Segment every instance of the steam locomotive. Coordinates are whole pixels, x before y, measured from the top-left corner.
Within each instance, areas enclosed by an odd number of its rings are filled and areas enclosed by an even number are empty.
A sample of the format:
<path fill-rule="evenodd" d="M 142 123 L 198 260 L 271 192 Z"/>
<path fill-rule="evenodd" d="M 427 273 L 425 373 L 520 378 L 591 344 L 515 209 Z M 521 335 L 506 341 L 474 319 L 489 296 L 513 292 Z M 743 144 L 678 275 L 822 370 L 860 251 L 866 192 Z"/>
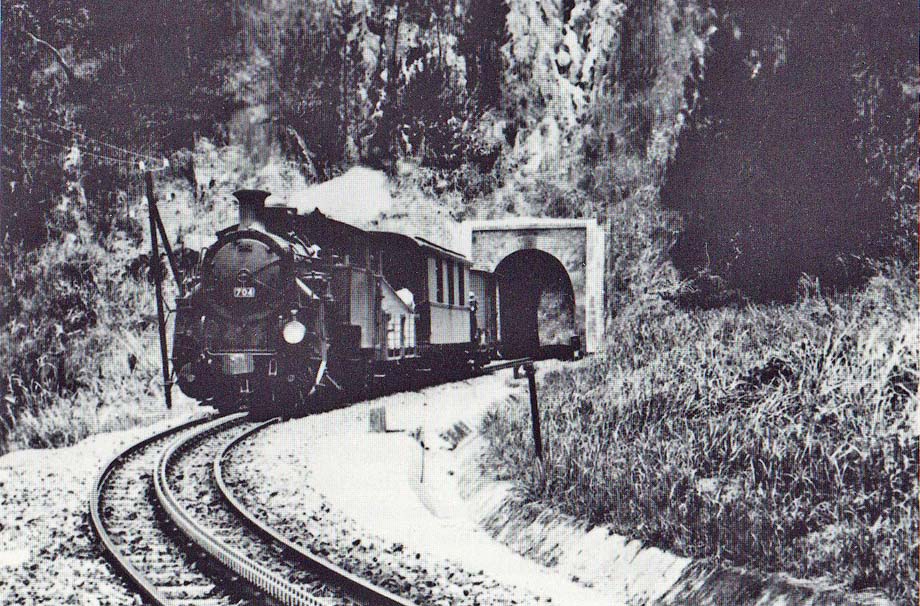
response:
<path fill-rule="evenodd" d="M 241 190 L 234 193 L 240 207 L 239 224 L 223 229 L 202 257 L 197 282 L 188 294 L 177 300 L 172 364 L 181 390 L 190 397 L 223 409 L 245 409 L 281 412 L 339 394 L 360 394 L 384 383 L 409 381 L 412 377 L 463 373 L 485 364 L 497 354 L 497 285 L 492 273 L 474 270 L 464 256 L 425 239 L 391 232 L 367 231 L 332 219 L 317 211 L 300 215 L 294 208 L 266 206 L 267 191 Z"/>

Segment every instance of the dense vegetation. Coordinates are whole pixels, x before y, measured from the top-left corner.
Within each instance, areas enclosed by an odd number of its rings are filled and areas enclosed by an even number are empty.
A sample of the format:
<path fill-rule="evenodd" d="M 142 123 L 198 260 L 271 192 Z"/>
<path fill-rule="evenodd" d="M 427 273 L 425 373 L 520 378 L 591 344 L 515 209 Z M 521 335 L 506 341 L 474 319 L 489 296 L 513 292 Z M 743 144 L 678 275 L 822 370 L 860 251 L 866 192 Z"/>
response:
<path fill-rule="evenodd" d="M 486 108 L 496 103 L 500 74 L 494 72 L 496 64 L 481 62 L 482 46 L 498 42 L 487 37 L 502 35 L 493 28 L 474 35 L 490 15 L 482 12 L 502 4 L 493 0 L 469 4 L 470 16 L 457 9 L 467 3 L 392 0 L 372 2 L 362 7 L 348 0 L 289 11 L 281 40 L 277 80 L 281 96 L 270 100 L 278 105 L 277 131 L 286 151 L 310 177 L 323 181 L 358 163 L 394 172 L 398 159 L 408 158 L 450 180 L 452 188 L 464 187 L 467 194 L 482 194 L 457 176 L 490 172 L 497 160 L 497 148 L 482 138 L 478 128 Z"/>
<path fill-rule="evenodd" d="M 235 60 L 231 4 L 188 0 L 166 10 L 161 2 L 144 2 L 111 6 L 107 3 L 58 0 L 51 2 L 19 2 L 4 11 L 2 48 L 3 188 L 3 212 L 0 216 L 0 238 L 4 243 L 34 248 L 48 237 L 47 221 L 60 217 L 53 211 L 65 197 L 77 203 L 89 200 L 90 213 L 99 220 L 116 217 L 118 208 L 112 208 L 118 193 L 130 190 L 129 174 L 140 157 L 123 149 L 162 155 L 193 146 L 197 137 L 219 135 L 237 101 L 225 85 Z"/>
<path fill-rule="evenodd" d="M 792 300 L 801 274 L 815 276 L 823 286 L 849 288 L 871 273 L 863 260 L 895 254 L 916 256 L 917 146 L 917 40 L 905 23 L 916 22 L 917 6 L 909 2 L 874 3 L 850 0 L 815 3 L 793 0 L 736 7 L 731 3 L 715 3 L 720 15 L 705 66 L 687 86 L 698 97 L 688 110 L 688 126 L 682 132 L 661 193 L 663 205 L 679 210 L 687 222 L 672 253 L 676 264 L 711 288 L 713 280 L 760 300 Z"/>
<path fill-rule="evenodd" d="M 917 297 L 914 273 L 895 267 L 877 277 L 859 294 L 830 298 L 819 294 L 815 283 L 804 284 L 797 303 L 695 311 L 634 306 L 613 320 L 607 353 L 579 368 L 550 374 L 540 388 L 542 429 L 546 444 L 544 469 L 534 465 L 527 403 L 499 409 L 484 424 L 495 457 L 509 478 L 519 478 L 530 500 L 542 500 L 594 524 L 609 523 L 617 532 L 682 554 L 803 576 L 827 575 L 856 589 L 875 585 L 906 605 L 914 598 L 918 579 L 918 544 L 916 399 L 918 386 Z"/>
<path fill-rule="evenodd" d="M 903 24 L 917 22 L 916 7 L 908 3 L 817 2 L 796 1 L 759 4 L 714 3 L 705 53 L 696 57 L 685 83 L 676 145 L 662 164 L 640 150 L 648 125 L 641 117 L 655 95 L 638 101 L 638 115 L 610 131 L 616 149 L 635 150 L 641 186 L 613 205 L 614 245 L 609 266 L 614 308 L 605 353 L 583 367 L 549 375 L 542 387 L 541 409 L 547 455 L 544 468 L 533 464 L 528 412 L 523 406 L 498 410 L 483 425 L 496 459 L 509 477 L 521 478 L 528 499 L 545 502 L 593 523 L 608 523 L 619 532 L 683 554 L 804 576 L 826 575 L 857 589 L 876 585 L 900 603 L 911 603 L 918 583 L 917 422 L 918 357 L 917 332 L 917 102 L 916 41 Z M 668 71 L 645 50 L 644 84 Z M 626 99 L 630 80 L 622 74 L 616 80 Z"/>
<path fill-rule="evenodd" d="M 237 100 L 224 84 L 239 56 L 234 52 L 230 4 L 189 0 L 168 8 L 160 2 L 119 4 L 58 0 L 51 2 L 20 2 L 4 8 L 2 46 L 2 128 L 0 242 L 4 261 L 0 270 L 0 303 L 3 337 L 0 341 L 0 451 L 7 450 L 12 435 L 19 446 L 48 446 L 69 443 L 94 431 L 130 425 L 151 408 L 124 405 L 152 392 L 153 367 L 143 362 L 152 298 L 144 283 L 124 271 L 142 241 L 142 219 L 134 210 L 142 198 L 137 161 L 151 162 L 193 145 L 197 136 L 219 137 Z M 172 173 L 194 181 L 194 167 L 178 160 Z"/>

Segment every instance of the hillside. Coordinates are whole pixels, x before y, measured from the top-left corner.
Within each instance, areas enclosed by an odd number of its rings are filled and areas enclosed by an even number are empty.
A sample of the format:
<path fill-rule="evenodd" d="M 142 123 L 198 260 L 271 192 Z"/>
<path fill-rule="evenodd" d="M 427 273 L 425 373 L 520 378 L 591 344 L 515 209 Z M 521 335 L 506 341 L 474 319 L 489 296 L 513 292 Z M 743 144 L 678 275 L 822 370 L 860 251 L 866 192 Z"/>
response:
<path fill-rule="evenodd" d="M 0 266 L 0 450 L 72 444 L 89 434 L 149 422 L 162 416 L 152 288 L 148 278 L 145 198 L 138 161 L 153 167 L 163 220 L 175 246 L 196 251 L 210 243 L 214 231 L 234 222 L 233 189 L 256 186 L 273 191 L 270 203 L 313 209 L 368 227 L 408 231 L 450 243 L 452 219 L 507 216 L 594 217 L 607 225 L 607 349 L 582 369 L 553 374 L 542 387 L 549 462 L 539 473 L 530 465 L 527 419 L 514 410 L 493 416 L 485 429 L 508 477 L 520 478 L 528 498 L 683 554 L 805 576 L 827 575 L 851 588 L 878 587 L 905 603 L 917 582 L 917 181 L 918 76 L 916 38 L 917 6 L 908 2 L 785 0 L 756 6 L 717 0 L 332 0 L 316 3 L 183 0 L 167 11 L 147 0 L 116 8 L 100 0 L 27 0 L 3 9 Z"/>

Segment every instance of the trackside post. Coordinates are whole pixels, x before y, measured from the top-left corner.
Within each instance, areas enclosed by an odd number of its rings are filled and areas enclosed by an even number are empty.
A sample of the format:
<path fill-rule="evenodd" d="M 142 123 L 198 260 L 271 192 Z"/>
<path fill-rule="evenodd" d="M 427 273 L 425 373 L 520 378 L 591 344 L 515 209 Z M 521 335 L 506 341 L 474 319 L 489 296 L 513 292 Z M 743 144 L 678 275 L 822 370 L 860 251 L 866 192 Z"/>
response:
<path fill-rule="evenodd" d="M 538 408 L 537 391 L 535 377 L 535 368 L 533 362 L 527 362 L 524 366 L 528 381 L 533 436 L 536 456 L 542 464 L 543 458 L 543 449 L 540 424 L 540 417 Z"/>

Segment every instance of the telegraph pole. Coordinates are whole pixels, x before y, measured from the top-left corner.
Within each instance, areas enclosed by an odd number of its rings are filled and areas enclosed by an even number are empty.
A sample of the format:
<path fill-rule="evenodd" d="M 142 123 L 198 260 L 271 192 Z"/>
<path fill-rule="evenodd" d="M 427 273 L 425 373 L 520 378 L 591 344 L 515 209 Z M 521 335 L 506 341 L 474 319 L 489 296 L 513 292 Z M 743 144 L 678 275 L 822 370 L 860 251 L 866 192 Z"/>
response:
<path fill-rule="evenodd" d="M 156 199 L 154 193 L 152 171 L 145 171 L 146 194 L 148 205 L 151 245 L 150 270 L 153 276 L 155 284 L 157 315 L 163 379 L 165 401 L 167 409 L 171 409 L 172 405 L 171 392 L 172 384 L 167 346 L 166 325 L 160 259 L 159 261 L 158 228 L 159 216 L 156 206 Z M 164 233 L 164 244 L 168 246 Z M 176 279 L 180 281 L 177 274 Z"/>

